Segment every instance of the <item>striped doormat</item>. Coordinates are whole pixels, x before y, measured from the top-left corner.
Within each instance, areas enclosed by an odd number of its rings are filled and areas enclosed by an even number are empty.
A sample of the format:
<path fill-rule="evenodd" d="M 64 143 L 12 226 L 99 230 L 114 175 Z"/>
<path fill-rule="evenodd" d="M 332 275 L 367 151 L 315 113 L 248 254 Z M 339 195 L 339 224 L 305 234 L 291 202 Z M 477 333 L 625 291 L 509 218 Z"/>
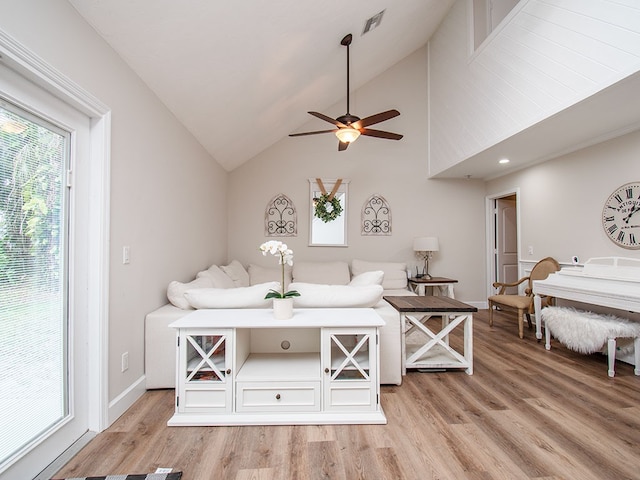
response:
<path fill-rule="evenodd" d="M 180 480 L 182 476 L 182 472 L 173 472 L 171 473 L 161 473 L 139 474 L 132 474 L 114 475 L 100 476 L 78 477 L 62 479 L 51 479 L 54 480 Z"/>

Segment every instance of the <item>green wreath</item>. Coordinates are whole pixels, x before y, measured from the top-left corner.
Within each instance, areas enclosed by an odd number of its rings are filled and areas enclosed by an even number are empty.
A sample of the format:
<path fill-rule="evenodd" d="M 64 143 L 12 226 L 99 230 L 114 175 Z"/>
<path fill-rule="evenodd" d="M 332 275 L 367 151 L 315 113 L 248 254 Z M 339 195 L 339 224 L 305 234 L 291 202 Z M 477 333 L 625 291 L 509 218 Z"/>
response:
<path fill-rule="evenodd" d="M 334 220 L 339 217 L 343 210 L 340 202 L 338 198 L 334 196 L 330 201 L 329 198 L 329 194 L 323 194 L 316 200 L 315 205 L 315 216 L 322 220 L 323 222 L 327 223 Z M 327 204 L 331 204 L 331 211 L 327 211 Z"/>

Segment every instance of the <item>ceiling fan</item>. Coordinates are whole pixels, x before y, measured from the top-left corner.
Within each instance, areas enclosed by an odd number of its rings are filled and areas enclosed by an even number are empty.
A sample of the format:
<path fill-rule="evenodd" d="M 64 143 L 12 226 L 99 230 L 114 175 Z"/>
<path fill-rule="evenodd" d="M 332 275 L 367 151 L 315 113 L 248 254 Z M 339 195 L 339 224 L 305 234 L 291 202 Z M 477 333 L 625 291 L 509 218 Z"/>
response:
<path fill-rule="evenodd" d="M 354 141 L 361 135 L 394 140 L 400 140 L 403 135 L 385 131 L 366 128 L 371 125 L 382 122 L 400 115 L 400 112 L 394 109 L 383 112 L 361 119 L 357 116 L 353 115 L 349 112 L 349 49 L 352 39 L 352 34 L 348 34 L 341 40 L 341 45 L 347 46 L 347 113 L 334 119 L 321 113 L 311 111 L 307 113 L 338 127 L 333 129 L 318 131 L 290 134 L 291 137 L 302 136 L 326 133 L 335 133 L 339 140 L 338 150 L 343 151 L 347 149 L 348 145 Z"/>

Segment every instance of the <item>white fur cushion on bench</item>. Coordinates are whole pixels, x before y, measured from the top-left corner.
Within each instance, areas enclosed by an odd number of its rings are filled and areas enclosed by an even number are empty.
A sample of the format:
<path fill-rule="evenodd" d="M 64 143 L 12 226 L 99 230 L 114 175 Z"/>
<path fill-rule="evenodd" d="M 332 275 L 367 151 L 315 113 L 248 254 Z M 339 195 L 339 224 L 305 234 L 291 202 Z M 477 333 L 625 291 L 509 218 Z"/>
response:
<path fill-rule="evenodd" d="M 611 315 L 604 315 L 586 311 L 582 311 L 567 307 L 547 307 L 542 310 L 541 315 L 545 326 L 556 339 L 570 349 L 580 353 L 588 354 L 601 351 L 609 338 L 631 338 L 640 337 L 640 323 Z"/>
<path fill-rule="evenodd" d="M 381 285 L 354 286 L 346 285 L 326 285 L 298 282 L 290 283 L 290 290 L 297 290 L 301 297 L 294 297 L 294 307 L 299 308 L 366 308 L 373 307 L 381 300 L 383 293 L 383 289 Z"/>
<path fill-rule="evenodd" d="M 197 309 L 250 308 L 267 308 L 272 304 L 272 300 L 267 300 L 264 298 L 270 289 L 280 290 L 280 282 L 268 282 L 247 287 L 239 287 L 226 289 L 210 288 L 202 288 L 187 290 L 184 295 L 190 306 Z"/>

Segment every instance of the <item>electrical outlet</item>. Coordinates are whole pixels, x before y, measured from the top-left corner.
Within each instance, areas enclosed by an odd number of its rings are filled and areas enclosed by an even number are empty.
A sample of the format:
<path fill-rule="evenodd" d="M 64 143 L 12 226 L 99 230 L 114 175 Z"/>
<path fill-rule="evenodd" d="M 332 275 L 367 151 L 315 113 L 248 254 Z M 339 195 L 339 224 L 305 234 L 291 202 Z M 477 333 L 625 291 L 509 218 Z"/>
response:
<path fill-rule="evenodd" d="M 123 246 L 122 257 L 123 264 L 125 264 L 125 265 L 130 263 L 130 247 L 128 246 Z"/>
<path fill-rule="evenodd" d="M 534 252 L 533 246 L 528 246 L 528 254 L 533 256 Z"/>
<path fill-rule="evenodd" d="M 125 372 L 129 367 L 129 354 L 128 352 L 124 352 L 122 355 L 121 364 L 121 368 L 122 372 Z"/>

